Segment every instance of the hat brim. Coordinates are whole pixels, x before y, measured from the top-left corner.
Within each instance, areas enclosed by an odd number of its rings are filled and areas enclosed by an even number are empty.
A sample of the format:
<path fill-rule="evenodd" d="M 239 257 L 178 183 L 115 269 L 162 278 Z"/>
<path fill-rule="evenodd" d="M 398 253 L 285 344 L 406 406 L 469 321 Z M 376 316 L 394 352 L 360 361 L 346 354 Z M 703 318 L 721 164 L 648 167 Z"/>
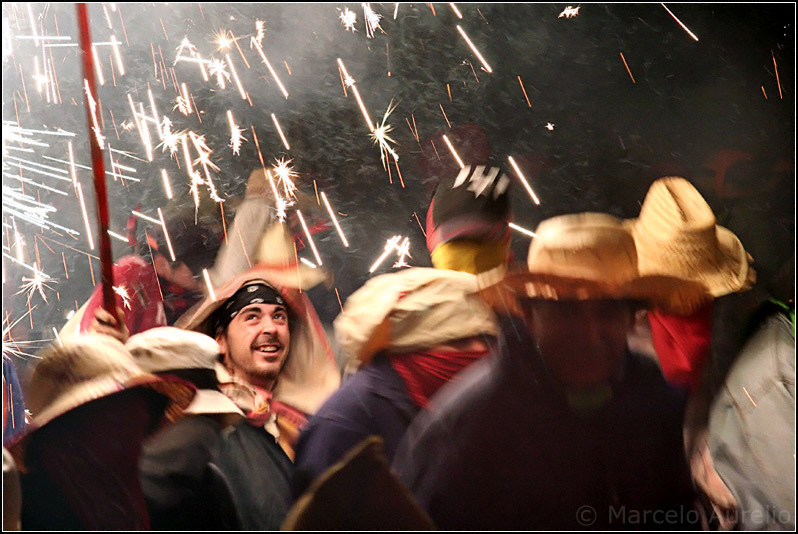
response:
<path fill-rule="evenodd" d="M 643 276 L 621 284 L 614 284 L 593 280 L 558 276 L 553 274 L 524 271 L 511 271 L 497 280 L 497 273 L 491 272 L 478 275 L 479 295 L 496 311 L 518 315 L 522 314 L 521 301 L 525 299 L 536 299 L 564 301 L 598 300 L 603 299 L 639 301 L 648 308 L 658 309 L 670 314 L 681 315 L 691 315 L 711 298 L 705 286 L 699 282 L 659 275 Z"/>
<path fill-rule="evenodd" d="M 751 259 L 737 236 L 725 227 L 716 224 L 716 236 L 719 249 L 718 254 L 721 260 L 712 270 L 692 270 L 689 274 L 690 279 L 704 284 L 711 295 L 716 298 L 750 288 L 756 280 L 755 270 L 750 265 Z M 641 240 L 637 230 L 638 219 L 629 219 L 624 221 L 624 226 L 631 231 L 638 249 L 638 267 L 640 272 L 648 275 L 658 273 L 661 268 L 655 259 L 649 259 L 645 253 L 646 247 L 640 247 Z"/>
<path fill-rule="evenodd" d="M 9 447 L 18 465 L 24 470 L 24 453 L 28 440 L 39 430 L 56 419 L 90 402 L 139 387 L 145 387 L 153 390 L 167 398 L 168 402 L 159 422 L 158 428 L 180 418 L 195 396 L 197 390 L 185 381 L 171 377 L 161 377 L 148 373 L 133 375 L 121 371 L 84 383 L 78 384 L 63 393 L 58 400 L 36 415 L 23 436 Z"/>
<path fill-rule="evenodd" d="M 184 409 L 184 413 L 188 415 L 218 415 L 223 416 L 225 426 L 231 426 L 243 419 L 244 415 L 242 411 L 234 404 L 232 400 L 219 391 L 204 389 L 198 389 L 194 398 L 190 405 Z"/>

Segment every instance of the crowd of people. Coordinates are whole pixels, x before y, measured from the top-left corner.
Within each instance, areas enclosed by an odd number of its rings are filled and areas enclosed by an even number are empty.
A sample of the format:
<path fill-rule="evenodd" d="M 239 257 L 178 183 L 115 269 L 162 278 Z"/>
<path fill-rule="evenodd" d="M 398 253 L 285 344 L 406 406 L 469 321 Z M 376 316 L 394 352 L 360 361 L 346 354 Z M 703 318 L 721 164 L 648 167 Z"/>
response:
<path fill-rule="evenodd" d="M 6 415 L 19 418 L 20 411 L 7 403 L 4 360 L 4 529 L 41 530 L 382 530 L 795 529 L 795 390 L 794 256 L 776 267 L 769 263 L 755 314 L 736 308 L 749 321 L 729 334 L 725 298 L 751 290 L 757 279 L 748 244 L 722 225 L 698 188 L 684 177 L 664 177 L 653 182 L 635 220 L 589 212 L 558 215 L 538 224 L 525 262 L 512 262 L 509 230 L 511 177 L 475 149 L 463 169 L 441 171 L 427 212 L 426 237 L 433 267 L 414 267 L 374 277 L 347 298 L 329 337 L 306 292 L 326 280 L 323 270 L 297 262 L 290 223 L 275 220 L 263 173 L 255 170 L 228 234 L 237 237 L 222 244 L 211 227 L 192 217 L 173 261 L 162 236 L 145 236 L 153 261 L 140 254 L 119 258 L 114 275 L 134 290 L 129 308 L 118 298 L 116 310 L 104 310 L 99 287 L 37 363 L 23 397 L 32 419 L 10 434 Z M 214 292 L 204 291 L 197 275 L 209 268 Z M 643 342 L 632 342 L 632 332 L 642 332 Z"/>

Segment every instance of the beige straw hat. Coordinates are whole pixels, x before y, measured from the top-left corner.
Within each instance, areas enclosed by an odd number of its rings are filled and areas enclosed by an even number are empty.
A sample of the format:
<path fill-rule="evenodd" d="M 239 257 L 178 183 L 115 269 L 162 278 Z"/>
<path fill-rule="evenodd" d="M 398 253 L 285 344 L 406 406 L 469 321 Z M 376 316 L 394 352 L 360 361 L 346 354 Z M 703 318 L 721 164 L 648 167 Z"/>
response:
<path fill-rule="evenodd" d="M 637 255 L 633 238 L 620 219 L 602 213 L 581 213 L 555 217 L 540 223 L 528 253 L 528 270 L 510 272 L 503 275 L 500 270 L 489 271 L 477 276 L 481 295 L 496 309 L 518 314 L 521 308 L 517 299 L 530 298 L 555 300 L 629 299 L 641 301 L 650 307 L 681 315 L 690 314 L 711 298 L 703 284 L 674 276 L 660 275 L 640 275 L 637 265 Z"/>
<path fill-rule="evenodd" d="M 204 334 L 172 327 L 159 327 L 150 329 L 129 338 L 126 346 L 135 360 L 143 370 L 163 376 L 174 372 L 179 378 L 184 370 L 206 372 L 208 382 L 213 384 L 213 388 L 196 383 L 198 390 L 191 404 L 183 410 L 185 414 L 210 414 L 223 416 L 225 425 L 233 425 L 243 418 L 243 413 L 229 398 L 220 391 L 216 378 L 215 368 L 220 352 L 218 343 L 212 338 Z"/>
<path fill-rule="evenodd" d="M 706 286 L 714 298 L 749 288 L 755 282 L 755 272 L 748 264 L 752 259 L 734 233 L 716 223 L 716 218 L 710 207 L 694 186 L 682 177 L 667 177 L 656 180 L 650 187 L 638 218 L 626 221 L 633 235 L 637 249 L 639 270 L 644 275 L 657 274 L 670 275 L 700 282 Z"/>
<path fill-rule="evenodd" d="M 59 417 L 72 410 L 95 400 L 138 387 L 147 387 L 167 397 L 169 401 L 164 413 L 163 423 L 175 420 L 191 402 L 195 394 L 195 389 L 185 381 L 162 378 L 144 371 L 138 366 L 125 346 L 112 337 L 98 334 L 82 334 L 60 345 L 54 345 L 47 350 L 34 369 L 26 393 L 26 406 L 34 416 L 28 431 L 12 448 L 12 452 L 22 463 L 25 443 L 32 433 Z"/>

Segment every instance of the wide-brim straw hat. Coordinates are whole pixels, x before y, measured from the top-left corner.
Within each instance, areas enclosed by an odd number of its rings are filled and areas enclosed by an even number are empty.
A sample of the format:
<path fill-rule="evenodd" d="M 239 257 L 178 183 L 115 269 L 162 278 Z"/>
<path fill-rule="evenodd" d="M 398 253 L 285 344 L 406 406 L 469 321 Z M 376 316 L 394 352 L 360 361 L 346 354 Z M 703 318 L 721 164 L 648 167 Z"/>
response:
<path fill-rule="evenodd" d="M 220 352 L 219 344 L 211 337 L 201 333 L 167 326 L 150 329 L 130 337 L 125 345 L 138 365 L 146 372 L 156 373 L 160 376 L 175 374 L 179 377 L 183 371 L 206 372 L 216 389 L 209 389 L 198 383 L 196 395 L 190 405 L 184 409 L 184 414 L 201 415 L 220 415 L 226 425 L 236 424 L 243 416 L 242 411 L 226 396 L 218 388 L 215 376 L 215 368 Z"/>
<path fill-rule="evenodd" d="M 749 264 L 752 260 L 735 234 L 723 227 L 716 224 L 716 218 L 710 207 L 695 187 L 682 177 L 666 177 L 657 180 L 651 185 L 641 209 L 639 217 L 625 222 L 632 232 L 638 253 L 638 267 L 642 275 L 670 275 L 703 283 L 715 298 L 749 288 L 755 282 L 755 273 Z"/>
<path fill-rule="evenodd" d="M 348 356 L 352 365 L 358 367 L 369 363 L 377 353 L 383 350 L 394 353 L 413 352 L 455 340 L 480 335 L 497 336 L 498 330 L 494 313 L 477 295 L 476 277 L 472 274 L 440 269 L 418 267 L 374 277 L 349 297 L 334 324 L 335 337 Z"/>
<path fill-rule="evenodd" d="M 481 295 L 495 310 L 521 314 L 520 299 L 571 300 L 588 300 L 609 299 L 640 301 L 644 306 L 679 315 L 691 314 L 709 300 L 710 296 L 702 283 L 668 275 L 641 275 L 638 270 L 634 239 L 618 218 L 603 213 L 582 213 L 554 217 L 539 224 L 529 250 L 527 269 L 507 272 L 500 268 L 477 275 Z"/>
<path fill-rule="evenodd" d="M 26 393 L 26 407 L 31 411 L 33 418 L 26 434 L 12 446 L 15 457 L 22 461 L 26 441 L 39 429 L 61 416 L 90 402 L 135 388 L 144 387 L 154 390 L 168 399 L 161 423 L 163 424 L 178 419 L 195 396 L 196 390 L 188 383 L 178 379 L 162 378 L 144 371 L 137 365 L 124 345 L 109 336 L 97 334 L 85 334 L 76 337 L 60 346 L 53 346 L 45 353 L 34 369 Z"/>

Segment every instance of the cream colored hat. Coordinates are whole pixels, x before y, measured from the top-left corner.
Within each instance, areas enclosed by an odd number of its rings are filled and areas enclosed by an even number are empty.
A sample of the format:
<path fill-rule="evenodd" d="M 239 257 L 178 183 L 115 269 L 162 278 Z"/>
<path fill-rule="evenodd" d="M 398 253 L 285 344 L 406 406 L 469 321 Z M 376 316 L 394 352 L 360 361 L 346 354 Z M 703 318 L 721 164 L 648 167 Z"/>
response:
<path fill-rule="evenodd" d="M 147 330 L 129 338 L 126 345 L 133 357 L 143 370 L 161 375 L 171 374 L 181 378 L 180 372 L 203 370 L 207 371 L 207 383 L 196 383 L 198 390 L 193 402 L 183 411 L 188 414 L 216 414 L 225 416 L 225 424 L 233 425 L 244 416 L 241 410 L 226 396 L 218 388 L 215 372 L 215 367 L 220 351 L 218 344 L 214 339 L 206 335 L 173 327 L 160 327 Z"/>
<path fill-rule="evenodd" d="M 177 419 L 194 398 L 195 389 L 184 381 L 160 377 L 142 370 L 136 363 L 125 346 L 112 337 L 98 334 L 84 334 L 58 345 L 54 345 L 46 351 L 34 369 L 26 393 L 26 406 L 32 413 L 33 419 L 28 431 L 11 449 L 21 466 L 24 462 L 24 450 L 26 441 L 35 431 L 70 411 L 95 400 L 138 387 L 146 387 L 156 391 L 169 399 L 164 415 L 163 423 Z"/>
<path fill-rule="evenodd" d="M 556 217 L 540 222 L 528 253 L 528 270 L 511 272 L 505 275 L 496 269 L 477 276 L 481 295 L 497 310 L 506 309 L 512 313 L 520 312 L 518 298 L 533 298 L 555 300 L 627 299 L 642 301 L 651 307 L 682 315 L 691 313 L 710 298 L 703 284 L 674 276 L 660 275 L 640 275 L 637 265 L 637 254 L 633 237 L 619 219 L 607 214 L 595 213 L 581 213 Z"/>
<path fill-rule="evenodd" d="M 376 353 L 383 350 L 398 353 L 429 348 L 442 343 L 482 334 L 496 336 L 498 331 L 493 312 L 475 294 L 477 290 L 476 277 L 467 273 L 431 268 L 412 268 L 374 277 L 347 299 L 342 312 L 334 322 L 335 337 L 348 354 L 353 365 L 358 366 L 368 364 Z"/>
<path fill-rule="evenodd" d="M 735 234 L 723 227 L 716 224 L 716 218 L 710 207 L 694 186 L 684 178 L 666 177 L 655 181 L 651 186 L 643 203 L 639 217 L 625 222 L 631 229 L 637 248 L 640 274 L 662 274 L 702 282 L 715 298 L 749 288 L 755 282 L 755 272 L 748 264 L 752 260 Z"/>

